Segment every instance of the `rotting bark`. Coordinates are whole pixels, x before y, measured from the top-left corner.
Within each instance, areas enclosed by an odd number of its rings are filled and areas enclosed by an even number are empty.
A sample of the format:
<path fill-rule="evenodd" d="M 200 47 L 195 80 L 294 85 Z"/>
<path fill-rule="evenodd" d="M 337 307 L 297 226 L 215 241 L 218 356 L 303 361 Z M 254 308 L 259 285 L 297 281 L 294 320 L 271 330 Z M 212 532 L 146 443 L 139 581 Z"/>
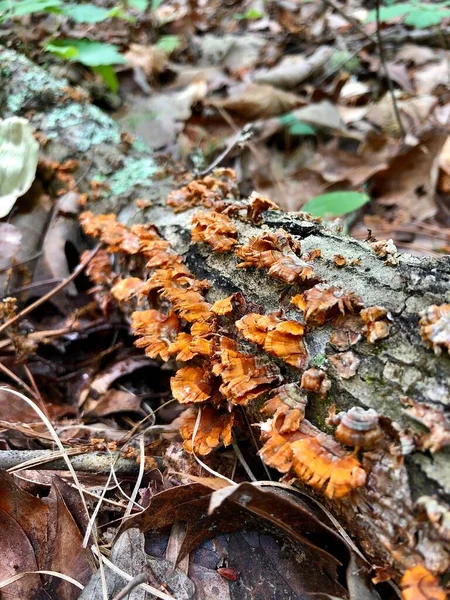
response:
<path fill-rule="evenodd" d="M 394 267 L 379 259 L 369 245 L 324 229 L 318 224 L 302 220 L 296 214 L 272 212 L 264 213 L 262 226 L 257 226 L 235 220 L 241 242 L 262 231 L 285 230 L 301 243 L 303 251 L 321 248 L 322 258 L 314 262 L 314 270 L 324 281 L 360 295 L 366 306 L 380 305 L 389 310 L 394 318 L 389 337 L 373 345 L 362 341 L 352 348 L 360 361 L 356 375 L 344 380 L 327 358 L 337 352 L 329 346 L 330 326 L 314 329 L 305 336 L 311 363 L 325 366 L 332 385 L 325 399 L 311 394 L 306 416 L 320 429 L 327 431 L 325 420 L 331 403 L 340 411 L 358 405 L 369 408 L 407 428 L 414 424 L 405 414 L 400 397 L 405 396 L 448 412 L 450 408 L 450 357 L 445 353 L 437 356 L 423 344 L 419 330 L 419 312 L 431 305 L 449 302 L 450 260 L 447 256 L 439 260 L 401 255 Z M 183 258 L 194 275 L 211 283 L 207 299 L 212 302 L 240 290 L 247 301 L 263 306 L 266 312 L 278 310 L 284 286 L 260 270 L 235 268 L 237 260 L 233 253 L 215 254 L 208 245 L 190 243 L 190 223 L 193 210 L 175 214 L 164 204 L 167 193 L 176 185 L 173 166 L 155 158 L 140 140 L 127 145 L 114 122 L 96 107 L 75 101 L 65 82 L 55 80 L 24 58 L 4 50 L 0 55 L 0 101 L 3 117 L 15 115 L 28 116 L 34 129 L 40 131 L 48 140 L 42 151 L 43 156 L 60 161 L 75 157 L 81 163 L 76 177 L 89 173 L 79 184 L 80 192 L 89 191 L 88 180 L 107 181 L 109 187 L 95 204 L 87 204 L 95 212 L 115 212 L 123 222 L 153 222 Z M 384 451 L 365 453 L 363 464 L 368 473 L 366 486 L 343 501 L 320 500 L 331 510 L 376 565 L 390 566 L 399 573 L 421 562 L 434 573 L 446 573 L 450 566 L 450 452 L 444 449 L 433 454 L 416 451 L 404 457 Z M 439 519 L 421 509 L 424 496 L 435 496 L 442 509 Z M 361 265 L 337 267 L 332 258 L 342 254 L 347 260 L 358 259 Z M 134 201 L 139 198 L 152 201 L 150 209 L 138 211 Z M 299 381 L 299 372 L 288 368 L 285 373 L 288 380 Z M 254 404 L 251 418 L 258 419 L 258 404 Z M 286 302 L 286 316 L 295 317 Z"/>

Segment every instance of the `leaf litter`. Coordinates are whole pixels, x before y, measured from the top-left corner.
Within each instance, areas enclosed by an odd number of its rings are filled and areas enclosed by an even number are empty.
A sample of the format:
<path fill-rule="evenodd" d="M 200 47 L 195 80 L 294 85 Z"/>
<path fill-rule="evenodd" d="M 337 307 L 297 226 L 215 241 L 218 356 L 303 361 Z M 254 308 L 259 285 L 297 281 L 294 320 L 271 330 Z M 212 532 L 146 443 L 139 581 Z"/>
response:
<path fill-rule="evenodd" d="M 123 126 L 172 159 L 181 160 L 187 170 L 207 170 L 227 150 L 218 165 L 236 169 L 238 190 L 244 196 L 255 190 L 274 199 L 283 210 L 309 209 L 326 218 L 342 217 L 345 229 L 359 238 L 389 234 L 397 246 L 417 254 L 447 254 L 450 240 L 448 225 L 450 192 L 448 51 L 432 38 L 431 29 L 414 29 L 415 15 L 385 16 L 381 33 L 388 60 L 384 71 L 365 2 L 355 2 L 333 8 L 333 3 L 269 2 L 215 3 L 153 2 L 153 9 L 132 13 L 138 24 L 111 18 L 89 29 L 90 40 L 122 45 L 125 64 L 114 66 L 120 86 L 118 96 L 86 67 L 64 67 L 71 84 L 78 85 L 99 105 L 114 111 Z M 153 585 L 165 597 L 188 598 L 233 598 L 272 598 L 269 579 L 281 598 L 337 597 L 362 600 L 378 597 L 354 551 L 326 524 L 315 506 L 243 483 L 247 476 L 232 452 L 220 451 L 203 458 L 209 469 L 240 484 L 224 487 L 185 453 L 172 425 L 182 409 L 172 401 L 169 389 L 170 372 L 134 349 L 123 316 L 109 294 L 79 277 L 11 332 L 0 344 L 1 377 L 15 392 L 24 388 L 54 424 L 54 430 L 69 448 L 115 456 L 117 451 L 139 463 L 142 457 L 132 438 L 142 434 L 145 445 L 145 467 L 137 498 L 136 475 L 80 475 L 76 484 L 68 471 L 38 471 L 35 479 L 0 471 L 2 538 L 1 580 L 12 579 L 1 591 L 3 597 L 99 598 L 116 596 L 129 580 L 148 569 L 147 588 L 136 587 L 129 597 L 148 598 Z M 85 199 L 79 194 L 70 165 L 38 163 L 35 181 L 0 224 L 0 277 L 3 323 L 13 320 L 29 298 L 41 298 L 58 281 L 70 278 L 84 248 L 75 218 Z M 28 404 L 21 407 L 1 391 L 1 448 L 7 450 L 52 448 L 53 438 Z M 6 22 L 14 39 L 27 40 L 31 57 L 38 59 L 45 37 L 53 31 L 54 15 L 35 17 L 36 27 L 24 27 L 30 20 Z M 89 518 L 80 500 L 78 484 L 86 491 L 89 515 L 97 508 L 93 547 L 82 548 Z M 402 583 L 404 598 L 414 592 L 422 573 L 410 573 Z M 242 447 L 259 479 L 263 476 L 249 446 Z M 75 20 L 72 33 L 81 40 L 86 36 L 86 25 Z M 6 300 L 9 295 L 18 296 L 19 308 Z M 444 10 L 438 9 L 445 27 L 450 20 Z M 129 505 L 133 515 L 119 527 Z M 64 201 L 76 194 L 73 211 Z M 425 580 L 432 590 L 438 584 L 425 574 Z M 168 529 L 177 553 L 167 544 Z M 219 505 L 208 515 L 212 497 Z M 421 30 L 425 44 L 414 41 Z M 238 135 L 250 125 L 250 136 Z M 397 595 L 383 588 L 387 599 Z M 421 2 L 416 11 L 426 12 Z"/>

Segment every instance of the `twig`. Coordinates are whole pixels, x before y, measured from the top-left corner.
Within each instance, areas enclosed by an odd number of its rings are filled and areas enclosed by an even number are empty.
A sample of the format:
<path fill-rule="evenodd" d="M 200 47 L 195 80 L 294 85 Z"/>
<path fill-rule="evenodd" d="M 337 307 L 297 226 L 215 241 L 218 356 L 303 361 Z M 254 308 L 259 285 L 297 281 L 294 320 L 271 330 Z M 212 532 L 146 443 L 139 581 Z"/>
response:
<path fill-rule="evenodd" d="M 324 4 L 325 4 L 334 10 L 343 18 L 367 40 L 374 44 L 377 42 L 372 36 L 365 32 L 357 20 L 350 16 L 345 13 L 339 6 L 335 4 L 333 0 L 322 0 Z"/>
<path fill-rule="evenodd" d="M 224 150 L 208 167 L 201 171 L 195 173 L 196 177 L 203 177 L 210 173 L 217 166 L 231 153 L 233 149 L 245 142 L 246 142 L 254 135 L 253 126 L 252 124 L 247 124 L 231 139 L 227 146 Z"/>
<path fill-rule="evenodd" d="M 115 472 L 119 475 L 136 475 L 139 471 L 139 466 L 135 460 L 122 457 L 120 453 L 94 452 L 87 452 L 80 450 L 84 453 L 77 456 L 71 456 L 70 455 L 78 451 L 69 449 L 65 452 L 70 456 L 70 464 L 76 472 L 99 473 L 105 474 L 110 472 L 112 461 L 116 460 L 115 465 Z M 50 450 L 33 450 L 29 451 L 8 450 L 4 451 L 0 451 L 0 469 L 5 470 L 16 471 L 22 469 L 59 470 L 67 470 L 67 465 L 66 461 L 62 459 L 60 453 L 56 453 Z M 160 469 L 164 468 L 163 462 L 160 457 L 154 457 L 155 461 Z"/>
<path fill-rule="evenodd" d="M 136 576 L 127 584 L 125 586 L 112 600 L 122 600 L 128 596 L 132 590 L 139 586 L 139 585 L 148 581 L 147 575 L 144 571 Z"/>
<path fill-rule="evenodd" d="M 99 250 L 102 244 L 98 244 L 80 263 L 72 273 L 58 285 L 46 294 L 24 309 L 23 310 L 0 326 L 0 333 L 1 333 L 22 318 L 47 301 L 75 279 L 86 267 Z"/>
<path fill-rule="evenodd" d="M 388 70 L 384 52 L 384 48 L 382 43 L 380 23 L 380 0 L 376 0 L 376 23 L 377 27 L 376 32 L 380 61 L 382 65 L 388 85 L 389 90 L 392 100 L 394 112 L 402 138 L 405 138 L 406 134 L 400 115 L 395 95 L 394 87 Z"/>

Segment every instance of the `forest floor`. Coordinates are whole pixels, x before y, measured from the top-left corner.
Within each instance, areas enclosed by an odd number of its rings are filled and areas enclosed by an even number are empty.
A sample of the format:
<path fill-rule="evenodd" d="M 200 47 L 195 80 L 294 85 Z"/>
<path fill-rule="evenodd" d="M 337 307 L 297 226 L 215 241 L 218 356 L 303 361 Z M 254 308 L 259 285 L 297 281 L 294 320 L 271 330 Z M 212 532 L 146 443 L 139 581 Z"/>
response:
<path fill-rule="evenodd" d="M 76 219 L 58 217 L 77 213 L 81 208 L 49 196 L 44 171 L 55 172 L 71 191 L 71 164 L 39 164 L 38 179 L 0 219 L 0 381 L 8 386 L 0 388 L 0 451 L 29 451 L 34 464 L 0 465 L 0 596 L 7 598 L 119 598 L 127 580 L 138 576 L 130 598 L 188 598 L 232 600 L 277 598 L 422 599 L 445 596 L 410 595 L 400 591 L 380 565 L 372 565 L 372 584 L 356 574 L 360 552 L 317 500 L 299 497 L 259 460 L 256 428 L 247 422 L 229 446 L 205 457 L 185 453 L 176 426 L 183 407 L 172 400 L 169 380 L 174 371 L 135 348 L 127 319 L 89 280 L 90 269 L 75 271 L 89 245 Z M 201 178 L 217 166 L 234 168 L 239 194 L 246 198 L 255 190 L 288 211 L 305 211 L 360 240 L 389 238 L 401 252 L 438 257 L 450 252 L 450 12 L 445 3 L 389 3 L 378 10 L 362 1 L 159 1 L 131 0 L 115 7 L 113 2 L 75 3 L 84 13 L 63 12 L 61 0 L 21 0 L 33 7 L 18 14 L 7 1 L 0 2 L 0 43 L 23 54 L 75 88 L 116 119 L 127 133 L 142 138 L 161 160 Z M 88 58 L 69 53 L 85 40 L 98 43 Z M 71 472 L 49 461 L 79 455 L 79 465 Z M 116 536 L 123 519 L 132 515 L 136 527 Z M 242 485 L 234 491 L 234 502 L 224 502 L 230 480 Z M 249 480 L 272 482 L 272 492 L 247 484 Z M 100 470 L 94 451 L 108 459 Z M 218 510 L 207 513 L 212 492 Z"/>

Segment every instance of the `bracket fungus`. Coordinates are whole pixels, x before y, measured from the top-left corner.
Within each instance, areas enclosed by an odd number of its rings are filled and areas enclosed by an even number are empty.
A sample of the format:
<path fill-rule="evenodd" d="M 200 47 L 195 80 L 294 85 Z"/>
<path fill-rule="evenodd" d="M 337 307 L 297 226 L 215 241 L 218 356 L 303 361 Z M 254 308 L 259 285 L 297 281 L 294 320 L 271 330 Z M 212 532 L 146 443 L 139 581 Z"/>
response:
<path fill-rule="evenodd" d="M 30 125 L 27 119 L 16 117 L 0 120 L 0 219 L 9 214 L 17 199 L 29 190 L 35 178 L 39 152 L 39 144 L 35 139 Z"/>

